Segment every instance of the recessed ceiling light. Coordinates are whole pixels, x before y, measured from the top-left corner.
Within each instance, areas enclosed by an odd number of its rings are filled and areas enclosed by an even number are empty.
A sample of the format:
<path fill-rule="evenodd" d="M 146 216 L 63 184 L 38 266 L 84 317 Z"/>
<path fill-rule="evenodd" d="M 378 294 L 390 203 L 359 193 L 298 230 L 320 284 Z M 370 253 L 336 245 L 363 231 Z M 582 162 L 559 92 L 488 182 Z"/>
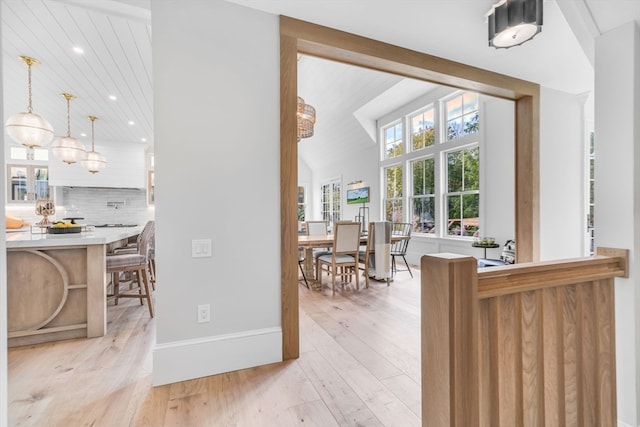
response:
<path fill-rule="evenodd" d="M 86 137 L 87 135 L 87 134 L 83 132 L 84 133 L 80 133 L 81 138 L 82 137 Z"/>
<path fill-rule="evenodd" d="M 84 49 L 78 46 L 74 46 L 72 49 L 76 54 L 80 55 L 84 54 Z"/>
<path fill-rule="evenodd" d="M 129 120 L 128 123 L 128 125 L 133 126 L 135 125 L 135 122 L 133 120 Z"/>
<path fill-rule="evenodd" d="M 141 142 L 146 142 L 147 140 L 147 139 L 143 137 L 142 139 L 141 137 Z"/>
<path fill-rule="evenodd" d="M 108 98 L 113 101 L 116 101 L 117 100 L 117 96 L 115 95 L 109 95 Z"/>

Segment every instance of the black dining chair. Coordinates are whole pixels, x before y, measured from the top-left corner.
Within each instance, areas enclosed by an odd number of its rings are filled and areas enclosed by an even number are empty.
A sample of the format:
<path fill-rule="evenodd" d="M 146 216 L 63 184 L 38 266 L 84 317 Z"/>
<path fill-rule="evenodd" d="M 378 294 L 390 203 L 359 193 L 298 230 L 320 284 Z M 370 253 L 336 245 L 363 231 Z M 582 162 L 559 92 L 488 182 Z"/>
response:
<path fill-rule="evenodd" d="M 392 277 L 394 276 L 397 271 L 408 271 L 413 279 L 413 275 L 406 259 L 406 254 L 412 230 L 412 223 L 392 223 L 392 235 L 407 237 L 392 243 L 390 253 L 392 261 L 391 265 Z M 402 258 L 406 266 L 406 270 L 397 270 L 396 261 L 398 257 Z"/>

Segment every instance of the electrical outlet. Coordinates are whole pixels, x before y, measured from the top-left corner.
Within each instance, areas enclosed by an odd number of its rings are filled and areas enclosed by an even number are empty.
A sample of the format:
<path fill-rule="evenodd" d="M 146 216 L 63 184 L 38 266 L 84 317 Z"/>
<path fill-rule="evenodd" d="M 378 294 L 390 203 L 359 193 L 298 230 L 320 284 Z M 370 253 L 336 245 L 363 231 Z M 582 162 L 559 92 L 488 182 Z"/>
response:
<path fill-rule="evenodd" d="M 211 321 L 210 304 L 203 304 L 197 306 L 197 322 L 200 323 L 207 323 Z"/>

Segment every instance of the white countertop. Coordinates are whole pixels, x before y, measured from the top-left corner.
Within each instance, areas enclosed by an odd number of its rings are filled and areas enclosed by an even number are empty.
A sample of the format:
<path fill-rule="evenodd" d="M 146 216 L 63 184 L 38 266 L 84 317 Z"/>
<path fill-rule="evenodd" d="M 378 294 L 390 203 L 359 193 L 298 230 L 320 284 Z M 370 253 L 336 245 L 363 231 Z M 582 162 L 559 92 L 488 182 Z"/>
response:
<path fill-rule="evenodd" d="M 5 233 L 7 249 L 18 248 L 32 248 L 51 247 L 76 246 L 106 244 L 138 235 L 142 230 L 144 226 L 137 226 L 135 227 L 118 227 L 96 228 L 94 230 L 79 233 L 63 234 L 32 234 L 30 230 L 9 232 Z"/>

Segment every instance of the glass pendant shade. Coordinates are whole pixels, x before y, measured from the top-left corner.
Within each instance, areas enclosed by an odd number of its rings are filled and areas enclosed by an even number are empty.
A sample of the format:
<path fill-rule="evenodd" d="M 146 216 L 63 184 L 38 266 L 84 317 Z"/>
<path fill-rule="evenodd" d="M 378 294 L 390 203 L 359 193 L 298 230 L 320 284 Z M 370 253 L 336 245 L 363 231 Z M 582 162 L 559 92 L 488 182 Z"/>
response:
<path fill-rule="evenodd" d="M 86 151 L 83 144 L 75 138 L 69 136 L 56 139 L 51 146 L 51 151 L 56 158 L 68 164 L 72 164 L 78 162 L 84 158 Z"/>
<path fill-rule="evenodd" d="M 88 116 L 89 120 L 91 120 L 92 130 L 92 148 L 90 152 L 87 152 L 85 157 L 80 161 L 81 165 L 91 173 L 95 174 L 105 169 L 107 164 L 106 157 L 99 153 L 95 151 L 94 142 L 94 123 L 98 118 L 94 116 Z"/>
<path fill-rule="evenodd" d="M 87 153 L 85 158 L 81 161 L 81 165 L 91 173 L 97 173 L 105 169 L 107 164 L 105 156 L 104 156 L 97 152 L 92 151 Z"/>
<path fill-rule="evenodd" d="M 56 158 L 68 164 L 70 164 L 78 162 L 85 157 L 86 150 L 83 144 L 79 141 L 71 136 L 70 125 L 70 100 L 75 98 L 74 94 L 64 93 L 61 95 L 67 100 L 67 136 L 56 139 L 51 146 L 51 151 Z"/>
<path fill-rule="evenodd" d="M 5 125 L 8 135 L 15 141 L 28 148 L 41 147 L 47 145 L 53 138 L 53 128 L 47 121 L 40 116 L 33 113 L 24 112 L 15 114 L 8 119 Z"/>
<path fill-rule="evenodd" d="M 20 58 L 28 67 L 28 105 L 27 112 L 23 112 L 15 114 L 8 119 L 5 125 L 8 135 L 15 141 L 28 148 L 41 147 L 49 143 L 53 138 L 53 128 L 47 121 L 37 114 L 33 113 L 32 102 L 32 95 L 31 72 L 32 66 L 39 64 L 39 60 L 26 56 L 20 56 Z"/>

